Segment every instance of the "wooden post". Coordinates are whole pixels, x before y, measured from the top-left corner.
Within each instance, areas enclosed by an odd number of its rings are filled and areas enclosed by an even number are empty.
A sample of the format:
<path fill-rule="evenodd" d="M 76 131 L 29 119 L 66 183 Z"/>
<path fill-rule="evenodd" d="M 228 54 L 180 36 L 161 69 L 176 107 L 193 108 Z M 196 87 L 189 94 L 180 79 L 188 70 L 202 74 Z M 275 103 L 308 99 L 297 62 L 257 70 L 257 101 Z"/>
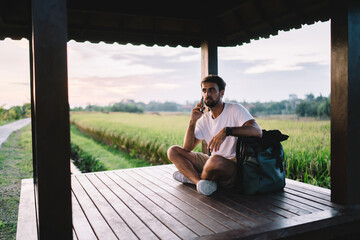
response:
<path fill-rule="evenodd" d="M 35 138 L 36 159 L 35 157 L 36 174 L 35 195 L 37 204 L 38 232 L 39 239 L 72 239 L 72 216 L 71 199 L 70 154 L 69 111 L 67 73 L 67 15 L 66 0 L 32 0 L 32 28 L 33 102 L 34 106 L 33 111 L 35 119 L 35 126 L 32 130 Z"/>
<path fill-rule="evenodd" d="M 36 126 L 35 122 L 36 122 L 35 116 L 34 105 L 34 89 L 33 82 L 34 84 L 33 73 L 33 59 L 32 44 L 32 40 L 30 37 L 29 42 L 29 53 L 30 73 L 30 90 L 31 110 L 31 119 L 32 139 L 32 146 L 33 166 L 33 174 L 34 184 L 36 183 L 37 175 L 36 158 L 37 160 L 36 153 L 36 145 L 35 130 Z"/>
<path fill-rule="evenodd" d="M 360 2 L 356 0 L 340 1 L 333 2 L 333 15 L 331 21 L 331 198 L 333 202 L 346 205 L 353 204 L 360 204 L 360 157 L 359 153 L 360 145 L 360 62 Z"/>
<path fill-rule="evenodd" d="M 214 74 L 217 75 L 218 73 L 218 61 L 217 46 L 215 42 L 216 41 L 204 41 L 201 45 L 201 80 L 205 77 L 210 74 Z M 208 152 L 207 145 L 205 141 L 202 141 L 202 152 L 208 154 Z"/>
<path fill-rule="evenodd" d="M 204 41 L 201 45 L 201 78 L 203 78 L 208 75 L 213 74 L 217 75 L 218 73 L 218 59 L 217 46 L 215 42 L 213 41 Z"/>

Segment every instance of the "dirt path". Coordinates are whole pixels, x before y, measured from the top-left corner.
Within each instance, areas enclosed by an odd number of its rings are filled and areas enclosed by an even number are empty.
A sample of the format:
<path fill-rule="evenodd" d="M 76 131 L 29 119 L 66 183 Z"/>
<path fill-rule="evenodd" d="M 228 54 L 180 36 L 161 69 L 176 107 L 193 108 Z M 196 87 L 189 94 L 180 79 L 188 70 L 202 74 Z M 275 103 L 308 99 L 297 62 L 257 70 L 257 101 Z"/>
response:
<path fill-rule="evenodd" d="M 25 126 L 31 122 L 31 119 L 29 118 L 25 118 L 27 119 L 22 119 L 2 126 L 0 126 L 0 147 L 7 139 L 11 133 Z"/>

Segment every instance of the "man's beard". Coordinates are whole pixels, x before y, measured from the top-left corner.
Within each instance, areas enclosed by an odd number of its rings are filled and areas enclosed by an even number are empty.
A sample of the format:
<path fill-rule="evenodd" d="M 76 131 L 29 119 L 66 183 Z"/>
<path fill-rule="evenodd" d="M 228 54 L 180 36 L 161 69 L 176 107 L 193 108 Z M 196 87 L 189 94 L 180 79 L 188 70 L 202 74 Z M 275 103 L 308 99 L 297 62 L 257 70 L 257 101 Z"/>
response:
<path fill-rule="evenodd" d="M 218 103 L 220 99 L 219 97 L 217 100 L 215 100 L 211 98 L 208 98 L 212 100 L 212 101 L 208 103 L 205 99 L 205 105 L 210 108 L 211 108 L 215 107 Z"/>

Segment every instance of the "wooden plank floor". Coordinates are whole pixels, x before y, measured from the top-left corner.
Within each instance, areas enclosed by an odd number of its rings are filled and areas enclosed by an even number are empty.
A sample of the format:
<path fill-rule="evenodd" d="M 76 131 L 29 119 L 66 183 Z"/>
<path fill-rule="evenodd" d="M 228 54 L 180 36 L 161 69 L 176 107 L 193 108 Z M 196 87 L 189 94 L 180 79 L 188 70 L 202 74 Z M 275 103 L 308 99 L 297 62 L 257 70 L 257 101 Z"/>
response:
<path fill-rule="evenodd" d="M 172 173 L 177 169 L 172 165 L 161 166 L 73 175 L 72 180 L 72 193 L 74 238 L 79 239 L 189 239 L 200 237 L 214 237 L 214 239 L 227 238 L 227 233 L 245 233 L 269 225 L 291 219 L 301 219 L 305 216 L 313 216 L 317 219 L 321 218 L 319 213 L 328 213 L 342 207 L 330 202 L 330 190 L 288 180 L 284 191 L 260 196 L 251 196 L 241 195 L 233 191 L 220 190 L 211 196 L 205 196 L 197 193 L 194 186 L 179 183 L 172 179 Z"/>
<path fill-rule="evenodd" d="M 98 239 L 195 239 L 285 239 L 333 239 L 337 237 L 341 239 L 345 235 L 353 234 L 351 239 L 357 239 L 360 233 L 360 205 L 350 206 L 340 206 L 330 202 L 330 191 L 325 189 L 287 179 L 287 183 L 284 191 L 265 195 L 253 196 L 241 195 L 231 190 L 219 190 L 209 197 L 197 193 L 194 185 L 187 185 L 176 182 L 172 177 L 172 173 L 177 169 L 172 165 L 160 166 L 72 175 L 73 239 L 85 240 Z M 34 187 L 32 179 L 24 179 L 22 184 L 17 232 L 17 240 L 37 239 L 36 220 L 34 197 Z"/>

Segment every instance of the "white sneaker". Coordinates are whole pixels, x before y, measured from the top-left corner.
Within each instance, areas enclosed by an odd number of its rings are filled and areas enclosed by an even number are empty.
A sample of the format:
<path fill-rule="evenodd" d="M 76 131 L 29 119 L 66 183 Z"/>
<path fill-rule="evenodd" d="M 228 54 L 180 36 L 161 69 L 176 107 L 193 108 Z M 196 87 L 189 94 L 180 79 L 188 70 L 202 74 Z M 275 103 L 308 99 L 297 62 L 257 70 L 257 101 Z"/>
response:
<path fill-rule="evenodd" d="M 185 176 L 179 171 L 175 171 L 173 174 L 173 178 L 177 181 L 182 183 L 195 184 L 192 181 Z"/>
<path fill-rule="evenodd" d="M 215 181 L 201 180 L 197 183 L 196 187 L 198 192 L 204 195 L 210 195 L 217 190 L 217 183 Z"/>

